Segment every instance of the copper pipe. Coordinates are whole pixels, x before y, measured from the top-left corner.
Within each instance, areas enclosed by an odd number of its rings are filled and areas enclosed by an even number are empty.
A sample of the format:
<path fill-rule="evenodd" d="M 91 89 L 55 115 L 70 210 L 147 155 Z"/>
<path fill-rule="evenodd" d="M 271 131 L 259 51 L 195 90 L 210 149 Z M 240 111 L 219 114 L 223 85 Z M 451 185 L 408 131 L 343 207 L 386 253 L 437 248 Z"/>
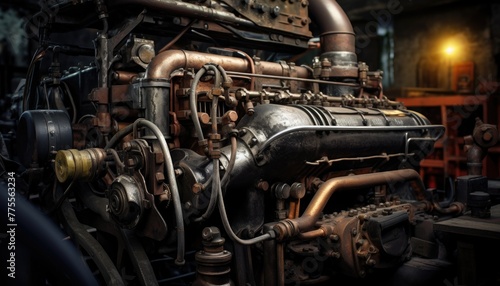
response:
<path fill-rule="evenodd" d="M 284 244 L 279 242 L 277 243 L 276 244 L 276 250 L 277 256 L 276 254 L 277 270 L 277 286 L 284 286 L 285 284 L 285 263 L 284 248 Z"/>
<path fill-rule="evenodd" d="M 238 53 L 242 55 L 247 59 L 249 64 L 250 64 L 251 69 L 250 70 L 251 74 L 255 74 L 255 67 L 253 59 L 246 53 L 240 50 L 235 49 L 231 48 L 224 48 L 225 50 L 232 51 Z M 251 77 L 250 87 L 253 91 L 255 87 L 254 81 L 255 83 L 255 78 L 253 77 Z"/>
<path fill-rule="evenodd" d="M 278 270 L 277 257 L 277 251 L 276 247 L 277 243 L 275 240 L 268 240 L 263 242 L 264 252 L 266 254 L 263 258 L 264 280 L 264 286 L 275 286 L 277 281 Z"/>
<path fill-rule="evenodd" d="M 320 19 L 320 21 L 316 21 L 316 23 L 319 27 L 321 33 L 320 37 L 322 52 L 342 51 L 351 52 L 355 52 L 355 35 L 350 21 L 345 12 L 335 0 L 315 0 L 313 1 L 309 1 L 309 12 L 312 19 Z"/>
<path fill-rule="evenodd" d="M 297 199 L 297 201 L 295 213 L 295 218 L 299 217 L 300 211 L 300 199 Z"/>
<path fill-rule="evenodd" d="M 448 206 L 450 207 L 441 207 L 439 203 L 438 202 L 420 201 L 418 202 L 413 203 L 413 206 L 417 208 L 418 210 L 422 210 L 426 212 L 430 212 L 435 211 L 441 214 L 453 214 L 457 215 L 462 213 L 465 209 L 465 205 L 459 202 L 453 202 Z"/>
<path fill-rule="evenodd" d="M 146 71 L 146 79 L 170 79 L 170 74 L 175 70 L 181 68 L 187 69 L 189 68 L 200 69 L 205 63 L 211 63 L 222 66 L 227 71 L 245 72 L 251 69 L 251 64 L 246 59 L 191 51 L 181 50 L 168 50 L 159 54 L 153 58 Z M 281 76 L 287 74 L 282 65 L 278 63 L 264 61 L 260 63 L 263 74 Z M 302 78 L 308 78 L 308 70 L 303 67 L 293 67 L 297 72 L 297 77 Z"/>
<path fill-rule="evenodd" d="M 388 184 L 393 184 L 400 182 L 412 181 L 419 192 L 423 192 L 425 189 L 424 185 L 418 173 L 412 169 L 399 170 L 350 176 L 337 177 L 329 180 L 322 184 L 317 192 L 304 212 L 299 218 L 293 219 L 286 219 L 279 222 L 275 225 L 274 229 L 277 235 L 277 240 L 282 240 L 288 237 L 295 236 L 302 232 L 311 230 L 316 222 L 320 217 L 323 210 L 332 195 L 339 190 L 350 190 L 364 188 L 368 188 Z"/>
<path fill-rule="evenodd" d="M 465 210 L 465 206 L 461 203 L 459 202 L 455 202 L 451 203 L 449 207 L 445 208 L 442 208 L 439 204 L 438 202 L 433 202 L 433 209 L 442 214 L 460 214 Z"/>
<path fill-rule="evenodd" d="M 128 84 L 137 77 L 137 73 L 133 72 L 123 71 L 116 71 L 113 75 L 113 79 L 119 84 Z"/>
<path fill-rule="evenodd" d="M 322 228 L 321 228 L 307 232 L 298 234 L 298 238 L 302 240 L 308 240 L 319 237 L 323 237 L 326 236 L 326 233 L 324 229 Z"/>
<path fill-rule="evenodd" d="M 295 199 L 291 199 L 289 205 L 289 210 L 288 219 L 292 219 L 296 218 L 297 206 L 297 200 Z"/>

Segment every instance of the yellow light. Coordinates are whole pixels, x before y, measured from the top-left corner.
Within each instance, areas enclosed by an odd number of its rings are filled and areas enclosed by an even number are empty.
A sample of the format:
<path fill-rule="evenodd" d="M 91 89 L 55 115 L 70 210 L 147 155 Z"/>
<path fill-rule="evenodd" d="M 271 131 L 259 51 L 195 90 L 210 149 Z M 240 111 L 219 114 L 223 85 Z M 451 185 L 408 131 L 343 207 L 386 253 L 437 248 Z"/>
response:
<path fill-rule="evenodd" d="M 446 50 L 444 50 L 447 55 L 451 55 L 455 52 L 455 48 L 453 46 L 449 46 L 444 49 Z"/>

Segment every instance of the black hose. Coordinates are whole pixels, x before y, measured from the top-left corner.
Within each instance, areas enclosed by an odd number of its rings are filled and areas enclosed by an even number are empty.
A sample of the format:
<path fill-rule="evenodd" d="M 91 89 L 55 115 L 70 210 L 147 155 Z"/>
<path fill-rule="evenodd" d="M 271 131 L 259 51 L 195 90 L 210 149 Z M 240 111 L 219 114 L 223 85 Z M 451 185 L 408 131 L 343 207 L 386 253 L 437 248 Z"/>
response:
<path fill-rule="evenodd" d="M 26 237 L 31 238 L 27 242 L 28 246 L 48 259 L 58 267 L 57 272 L 66 274 L 71 281 L 77 285 L 87 286 L 92 285 L 99 285 L 87 265 L 84 264 L 80 253 L 70 241 L 64 241 L 65 236 L 59 228 L 46 216 L 37 209 L 21 195 L 16 195 L 15 199 L 16 221 L 18 230 L 24 233 Z M 7 186 L 4 182 L 0 182 L 0 199 L 2 216 L 7 217 L 7 206 L 8 198 L 13 198 L 8 196 Z"/>

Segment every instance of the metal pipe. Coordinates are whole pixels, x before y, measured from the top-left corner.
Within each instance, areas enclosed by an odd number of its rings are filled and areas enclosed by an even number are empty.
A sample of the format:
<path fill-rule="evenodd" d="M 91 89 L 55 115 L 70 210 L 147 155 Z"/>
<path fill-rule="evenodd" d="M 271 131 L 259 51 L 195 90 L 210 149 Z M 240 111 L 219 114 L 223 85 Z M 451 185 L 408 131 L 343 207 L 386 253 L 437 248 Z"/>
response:
<path fill-rule="evenodd" d="M 342 51 L 355 53 L 355 35 L 350 21 L 345 12 L 335 0 L 315 0 L 313 1 L 309 1 L 309 11 L 311 19 L 320 19 L 320 21 L 316 21 L 321 33 L 320 37 L 322 52 Z"/>
<path fill-rule="evenodd" d="M 250 27 L 255 27 L 254 23 L 241 17 L 237 17 L 235 14 L 204 6 L 197 4 L 193 4 L 175 0 L 113 0 L 108 2 L 109 6 L 121 6 L 129 4 L 161 10 L 168 11 L 172 15 L 181 15 L 191 17 L 218 21 L 226 23 Z"/>
<path fill-rule="evenodd" d="M 417 201 L 419 202 L 411 202 L 411 204 L 419 210 L 422 210 L 426 212 L 433 212 L 433 211 L 446 215 L 450 214 L 457 215 L 462 213 L 465 209 L 465 205 L 459 202 L 453 202 L 447 207 L 443 207 L 437 202 L 421 201 Z"/>
<path fill-rule="evenodd" d="M 138 126 L 149 128 L 157 138 L 163 153 L 167 176 L 171 187 L 177 232 L 177 257 L 175 261 L 176 264 L 181 265 L 185 264 L 184 256 L 185 250 L 184 231 L 183 214 L 181 206 L 180 198 L 172 160 L 168 145 L 160 129 L 153 123 L 143 118 L 139 118 L 132 124 L 118 131 L 108 142 L 104 148 L 107 149 L 114 147 L 117 143 L 134 130 Z"/>
<path fill-rule="evenodd" d="M 411 131 L 428 129 L 431 130 L 441 129 L 444 130 L 444 126 L 440 125 L 427 125 L 423 126 L 301 126 L 291 127 L 287 129 L 281 131 L 273 135 L 259 147 L 259 152 L 263 151 L 270 146 L 272 142 L 277 140 L 285 136 L 295 132 L 308 131 L 378 131 L 382 132 L 393 131 Z M 437 136 L 431 139 L 435 141 L 441 136 Z M 405 154 L 409 154 L 408 150 L 406 150 Z"/>
<path fill-rule="evenodd" d="M 266 254 L 263 258 L 263 266 L 264 286 L 275 286 L 277 281 L 277 275 L 279 275 L 277 268 L 277 251 L 276 246 L 277 242 L 274 240 L 268 240 L 263 242 L 263 249 L 265 254 Z M 264 232 L 271 231 L 274 224 L 270 223 L 271 224 L 265 224 L 263 228 Z"/>
<path fill-rule="evenodd" d="M 308 240 L 313 239 L 318 237 L 322 237 L 326 236 L 326 232 L 324 228 L 320 228 L 318 229 L 302 233 L 299 233 L 298 237 L 302 240 Z"/>
<path fill-rule="evenodd" d="M 146 79 L 170 79 L 170 75 L 174 70 L 182 68 L 186 69 L 193 68 L 197 70 L 201 68 L 205 64 L 209 63 L 222 66 L 226 71 L 245 72 L 251 70 L 252 64 L 246 59 L 192 51 L 180 50 L 168 50 L 159 54 L 153 58 L 146 71 Z M 263 74 L 282 76 L 287 74 L 285 67 L 278 63 L 261 61 L 260 64 Z M 297 72 L 297 77 L 302 78 L 306 78 L 309 76 L 308 71 L 305 67 L 293 67 Z"/>
<path fill-rule="evenodd" d="M 277 269 L 277 286 L 284 286 L 285 284 L 285 261 L 284 248 L 284 244 L 280 242 L 279 242 L 277 243 L 276 244 L 276 259 L 277 265 L 276 263 Z"/>
<path fill-rule="evenodd" d="M 324 208 L 333 194 L 338 191 L 350 190 L 362 188 L 368 188 L 386 184 L 394 184 L 398 182 L 402 182 L 411 181 L 415 183 L 413 188 L 417 188 L 419 192 L 423 192 L 425 189 L 424 185 L 418 173 L 412 169 L 399 170 L 350 176 L 337 177 L 329 180 L 322 184 L 317 192 L 304 212 L 299 218 L 293 219 L 286 219 L 277 223 L 274 228 L 278 240 L 282 240 L 289 237 L 295 236 L 301 233 L 312 229 L 319 218 Z"/>
<path fill-rule="evenodd" d="M 174 170 L 172 159 L 168 145 L 160 129 L 153 123 L 147 120 L 140 118 L 134 122 L 134 126 L 138 125 L 146 127 L 150 129 L 154 134 L 157 138 L 163 153 L 164 157 L 165 166 L 170 187 L 172 195 L 174 208 L 176 225 L 177 237 L 178 241 L 177 242 L 178 247 L 177 252 L 177 257 L 175 261 L 176 265 L 184 265 L 185 261 L 184 258 L 185 250 L 183 213 L 182 211 L 180 197 Z"/>
<path fill-rule="evenodd" d="M 482 163 L 483 159 L 486 155 L 483 148 L 482 148 L 476 144 L 474 144 L 468 148 L 467 153 L 467 174 L 470 175 L 474 175 L 481 176 L 482 174 Z"/>

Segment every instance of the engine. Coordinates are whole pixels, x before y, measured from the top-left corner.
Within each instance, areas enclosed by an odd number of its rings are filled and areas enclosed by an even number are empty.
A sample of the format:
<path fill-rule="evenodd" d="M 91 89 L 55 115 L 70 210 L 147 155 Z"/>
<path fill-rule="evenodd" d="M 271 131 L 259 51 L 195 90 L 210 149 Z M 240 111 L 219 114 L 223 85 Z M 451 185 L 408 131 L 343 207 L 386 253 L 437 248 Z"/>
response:
<path fill-rule="evenodd" d="M 426 189 L 418 172 L 419 162 L 430 153 L 445 127 L 431 124 L 425 117 L 386 97 L 382 87 L 382 71 L 373 71 L 355 55 L 355 37 L 350 21 L 335 0 L 290 1 L 184 0 L 66 0 L 47 1 L 35 18 L 46 17 L 37 28 L 39 46 L 33 56 L 19 103 L 17 137 L 23 194 L 50 218 L 79 250 L 92 277 L 100 285 L 328 285 L 335 283 L 391 283 L 402 286 L 411 272 L 422 285 L 443 280 L 451 267 L 438 267 L 453 254 L 433 232 L 433 223 L 464 214 L 468 200 L 456 200 L 454 193 Z M 61 285 L 81 274 L 51 275 L 47 269 L 32 275 Z M 431 276 L 415 265 L 415 259 L 430 261 Z M 415 246 L 424 244 L 434 247 L 432 252 Z M 65 264 L 58 261 L 60 269 L 66 271 Z"/>

